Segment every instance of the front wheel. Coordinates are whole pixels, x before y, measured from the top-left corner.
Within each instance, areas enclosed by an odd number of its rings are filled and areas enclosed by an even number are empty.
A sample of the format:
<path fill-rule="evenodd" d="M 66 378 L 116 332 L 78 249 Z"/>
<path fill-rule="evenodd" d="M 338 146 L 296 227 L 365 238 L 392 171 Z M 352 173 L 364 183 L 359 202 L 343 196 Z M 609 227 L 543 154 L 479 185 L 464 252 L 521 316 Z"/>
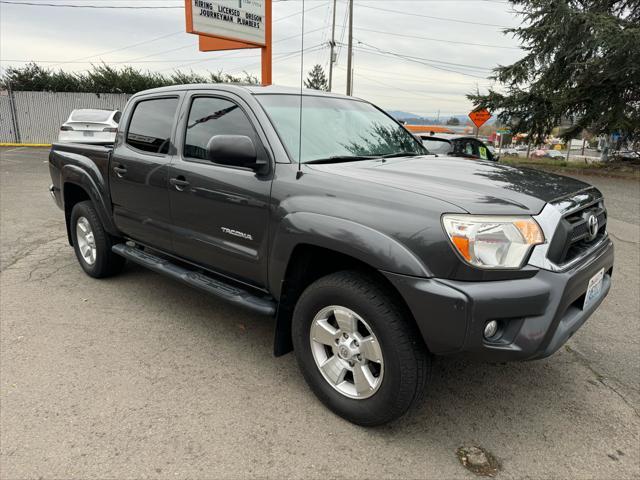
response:
<path fill-rule="evenodd" d="M 73 236 L 73 244 L 76 256 L 83 270 L 89 275 L 96 278 L 101 278 L 115 275 L 121 271 L 125 263 L 125 259 L 115 254 L 110 250 L 113 244 L 111 236 L 106 232 L 91 201 L 84 201 L 76 204 L 72 209 L 70 221 L 71 232 Z"/>
<path fill-rule="evenodd" d="M 292 329 L 294 346 L 298 363 L 307 382 L 321 401 L 337 414 L 354 423 L 366 426 L 380 425 L 396 419 L 409 410 L 422 396 L 430 368 L 430 357 L 411 318 L 407 318 L 396 299 L 386 293 L 384 287 L 372 277 L 356 272 L 346 271 L 332 274 L 317 280 L 303 292 L 295 308 Z"/>

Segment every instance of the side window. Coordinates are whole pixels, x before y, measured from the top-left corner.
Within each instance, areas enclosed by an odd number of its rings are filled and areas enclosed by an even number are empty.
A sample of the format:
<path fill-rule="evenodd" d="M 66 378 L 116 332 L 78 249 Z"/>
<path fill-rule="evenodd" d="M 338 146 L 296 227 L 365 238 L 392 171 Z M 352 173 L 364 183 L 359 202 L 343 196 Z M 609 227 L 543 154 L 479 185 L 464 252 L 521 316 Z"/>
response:
<path fill-rule="evenodd" d="M 260 143 L 248 118 L 238 105 L 225 99 L 206 97 L 198 97 L 193 100 L 190 111 L 186 131 L 184 149 L 184 157 L 207 160 L 206 148 L 209 141 L 214 135 L 242 135 L 250 137 L 258 150 Z"/>
<path fill-rule="evenodd" d="M 476 142 L 478 151 L 478 155 L 480 159 L 486 160 L 491 159 L 491 154 L 487 146 L 480 142 Z"/>
<path fill-rule="evenodd" d="M 469 156 L 474 156 L 475 151 L 474 153 L 473 143 L 469 141 L 465 143 L 465 154 Z"/>
<path fill-rule="evenodd" d="M 139 102 L 135 107 L 129 126 L 126 137 L 126 143 L 135 148 L 147 152 L 164 154 L 168 153 L 169 149 L 171 134 L 175 113 L 178 103 L 178 98 L 157 98 L 159 99 L 146 100 Z"/>
<path fill-rule="evenodd" d="M 121 118 L 122 113 L 119 111 L 118 111 L 114 114 L 113 119 L 113 121 L 117 123 L 119 123 Z"/>

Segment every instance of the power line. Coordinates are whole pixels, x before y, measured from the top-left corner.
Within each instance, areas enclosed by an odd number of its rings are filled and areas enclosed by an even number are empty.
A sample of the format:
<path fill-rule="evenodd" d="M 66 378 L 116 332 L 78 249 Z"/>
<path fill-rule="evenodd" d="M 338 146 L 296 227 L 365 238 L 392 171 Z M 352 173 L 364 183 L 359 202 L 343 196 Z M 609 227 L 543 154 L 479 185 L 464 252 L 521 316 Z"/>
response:
<path fill-rule="evenodd" d="M 91 63 L 101 61 L 101 59 L 97 59 L 92 61 L 80 62 L 79 61 L 113 53 L 149 43 L 180 34 L 185 32 L 181 31 L 175 32 L 150 39 L 103 52 L 86 56 L 76 58 L 71 60 L 59 61 L 36 60 L 3 59 L 0 61 L 26 63 L 32 62 L 39 63 L 55 63 L 51 68 L 61 65 L 75 63 Z M 108 61 L 105 63 L 123 64 L 131 62 L 146 63 L 153 63 L 151 62 L 141 62 L 142 59 L 187 48 L 193 48 L 193 44 L 189 44 L 181 47 L 150 54 L 123 61 Z M 273 21 L 275 23 L 300 14 L 302 12 L 297 12 L 278 18 Z M 273 42 L 274 44 L 289 39 L 299 37 L 300 33 L 277 40 Z M 0 0 L 0 3 L 6 3 L 32 5 L 30 3 L 14 2 L 7 0 Z M 324 26 L 307 32 L 309 34 L 322 30 Z M 324 6 L 318 5 L 306 10 L 308 12 Z M 207 61 L 211 59 L 203 59 L 199 61 Z M 35 5 L 45 5 L 43 4 L 32 4 Z M 153 61 L 156 62 L 164 62 L 162 61 Z M 196 61 L 194 64 L 200 62 Z M 227 55 L 221 56 L 226 57 Z"/>
<path fill-rule="evenodd" d="M 227 73 L 231 74 L 243 71 L 246 69 L 255 65 L 259 66 L 261 62 L 252 62 L 252 63 L 237 67 L 226 72 Z M 274 63 L 290 59 L 302 54 L 299 49 L 298 51 L 284 55 L 276 59 L 274 59 Z M 327 45 L 320 45 L 322 44 L 311 47 L 307 47 L 303 50 L 306 52 L 312 52 L 318 49 L 322 49 L 327 47 Z"/>
<path fill-rule="evenodd" d="M 215 60 L 228 58 L 233 52 L 225 54 L 216 56 L 216 57 L 202 59 L 174 67 L 172 68 L 180 68 L 190 66 L 197 64 Z M 301 33 L 296 33 L 298 34 L 293 35 L 274 41 L 273 44 L 276 44 L 292 38 L 300 37 Z M 325 27 L 319 27 L 321 28 L 314 29 L 306 33 L 308 34 L 316 32 Z M 161 71 L 170 70 L 168 69 L 163 69 Z M 311 9 L 307 9 L 307 13 L 308 11 Z"/>
<path fill-rule="evenodd" d="M 413 35 L 398 33 L 389 32 L 378 30 L 364 28 L 360 27 L 356 27 L 356 30 L 369 32 L 392 36 L 432 41 L 444 43 L 465 45 L 474 46 L 503 49 L 507 49 L 520 50 L 520 47 L 515 47 L 495 45 L 460 41 L 441 39 L 436 38 Z"/>
<path fill-rule="evenodd" d="M 179 32 L 175 32 L 150 39 L 132 44 L 126 45 L 126 46 L 111 50 L 97 54 L 87 56 L 79 57 L 73 60 L 69 61 L 65 61 L 56 63 L 56 65 L 52 65 L 52 67 L 68 63 L 74 63 L 79 60 L 83 60 L 108 54 L 113 53 L 131 48 L 145 44 L 151 43 L 155 41 L 163 39 L 183 33 L 182 31 L 177 31 Z"/>
<path fill-rule="evenodd" d="M 428 82 L 452 84 L 463 85 L 467 86 L 476 84 L 476 82 L 472 80 L 466 81 L 467 82 L 438 79 L 426 76 L 416 76 L 401 74 L 403 75 L 384 75 L 380 73 L 380 69 L 376 69 L 359 66 L 358 71 L 362 70 L 375 73 L 375 78 L 384 78 L 396 81 L 403 81 L 401 80 L 413 81 L 421 83 Z M 481 84 L 480 87 L 487 88 L 491 86 L 490 84 Z"/>
<path fill-rule="evenodd" d="M 341 54 L 342 48 L 343 43 L 346 32 L 346 28 L 349 11 L 349 9 L 345 7 L 345 12 L 340 36 L 340 40 L 338 43 L 338 51 L 336 55 L 336 61 L 335 63 L 337 64 Z"/>
<path fill-rule="evenodd" d="M 358 40 L 358 43 L 364 45 L 373 49 L 380 52 L 387 53 L 400 56 L 404 58 L 420 60 L 429 62 L 438 63 L 449 66 L 460 67 L 467 69 L 489 71 L 493 70 L 486 67 L 445 61 L 434 59 L 414 56 L 403 54 L 398 54 L 394 52 L 383 50 L 371 44 Z"/>
<path fill-rule="evenodd" d="M 388 57 L 390 56 L 402 59 L 408 61 L 428 66 L 432 68 L 471 77 L 486 80 L 486 77 L 482 77 L 468 73 L 462 72 L 449 68 L 444 67 L 440 65 L 433 65 L 434 60 L 424 59 L 420 57 L 412 57 L 389 51 L 383 50 L 369 44 L 365 44 L 376 50 L 358 48 L 359 51 L 376 55 L 382 55 Z M 478 67 L 471 66 L 471 68 L 476 68 Z M 440 62 L 436 60 L 435 62 Z"/>
<path fill-rule="evenodd" d="M 24 2 L 9 0 L 0 0 L 0 3 L 6 4 L 27 6 L 50 7 L 75 8 L 104 9 L 127 9 L 131 10 L 152 9 L 184 9 L 184 5 L 180 6 L 169 6 L 165 5 L 153 6 L 133 6 L 129 5 L 125 6 L 119 5 L 103 5 L 71 4 L 38 3 L 32 2 Z"/>
<path fill-rule="evenodd" d="M 185 9 L 184 5 L 139 5 L 135 6 L 129 5 L 101 5 L 79 4 L 70 4 L 46 3 L 26 2 L 11 0 L 0 0 L 0 3 L 13 5 L 47 7 L 68 8 L 106 9 L 117 10 L 126 10 L 167 9 Z M 302 12 L 300 11 L 275 20 L 274 23 L 281 20 L 301 14 Z M 308 12 L 314 10 L 323 6 L 324 5 L 317 5 L 306 10 Z M 278 3 L 278 0 L 273 0 L 277 3 Z"/>
<path fill-rule="evenodd" d="M 459 100 L 450 100 L 434 97 L 432 93 L 427 94 L 423 92 L 418 90 L 401 88 L 396 85 L 391 84 L 379 81 L 373 78 L 355 73 L 355 77 L 356 76 L 367 81 L 375 83 L 382 86 L 392 88 L 395 90 L 408 93 L 413 95 L 418 94 L 425 98 L 429 98 L 435 100 L 447 102 L 454 102 L 459 103 Z M 444 95 L 453 96 L 457 94 L 441 94 Z M 340 70 L 346 70 L 343 68 L 339 67 Z"/>
<path fill-rule="evenodd" d="M 379 11 L 383 11 L 400 15 L 433 19 L 458 23 L 469 24 L 475 25 L 493 27 L 504 28 L 506 29 L 511 27 L 502 25 L 487 23 L 478 22 L 456 19 L 448 17 L 441 17 L 429 15 L 414 13 L 404 12 L 397 10 L 388 9 L 380 7 L 376 7 L 359 3 L 357 7 L 370 9 Z"/>

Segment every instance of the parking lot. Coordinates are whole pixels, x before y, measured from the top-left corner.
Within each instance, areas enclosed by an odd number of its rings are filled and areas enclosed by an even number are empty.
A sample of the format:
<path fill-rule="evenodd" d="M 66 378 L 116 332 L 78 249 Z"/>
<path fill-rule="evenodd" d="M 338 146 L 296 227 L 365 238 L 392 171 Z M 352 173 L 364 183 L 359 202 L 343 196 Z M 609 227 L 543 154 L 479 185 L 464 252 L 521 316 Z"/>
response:
<path fill-rule="evenodd" d="M 584 176 L 604 192 L 609 210 L 609 230 L 617 249 L 612 292 L 594 316 L 558 353 L 542 361 L 498 365 L 447 358 L 437 359 L 424 405 L 403 419 L 383 428 L 365 429 L 350 424 L 325 409 L 306 386 L 292 356 L 272 357 L 273 321 L 237 309 L 166 278 L 130 264 L 121 276 L 100 281 L 85 276 L 65 238 L 64 215 L 49 198 L 48 149 L 4 148 L 0 150 L 0 476 L 4 479 L 43 478 L 345 478 L 362 479 L 475 478 L 460 463 L 455 453 L 459 446 L 477 445 L 490 451 L 502 465 L 497 478 L 592 478 L 623 479 L 640 477 L 640 246 L 640 185 L 638 181 Z"/>

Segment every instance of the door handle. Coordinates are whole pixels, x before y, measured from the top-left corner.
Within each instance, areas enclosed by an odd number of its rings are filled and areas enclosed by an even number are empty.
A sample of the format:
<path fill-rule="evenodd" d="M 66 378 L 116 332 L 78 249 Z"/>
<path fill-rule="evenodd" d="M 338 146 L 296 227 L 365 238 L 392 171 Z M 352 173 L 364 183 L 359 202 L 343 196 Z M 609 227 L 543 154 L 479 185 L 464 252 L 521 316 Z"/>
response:
<path fill-rule="evenodd" d="M 123 165 L 117 165 L 113 167 L 113 169 L 116 174 L 118 178 L 121 178 L 126 174 L 127 170 Z"/>
<path fill-rule="evenodd" d="M 170 184 L 174 186 L 178 191 L 185 191 L 183 190 L 191 184 L 186 180 L 184 176 L 179 176 L 175 178 L 172 178 L 169 180 Z"/>

